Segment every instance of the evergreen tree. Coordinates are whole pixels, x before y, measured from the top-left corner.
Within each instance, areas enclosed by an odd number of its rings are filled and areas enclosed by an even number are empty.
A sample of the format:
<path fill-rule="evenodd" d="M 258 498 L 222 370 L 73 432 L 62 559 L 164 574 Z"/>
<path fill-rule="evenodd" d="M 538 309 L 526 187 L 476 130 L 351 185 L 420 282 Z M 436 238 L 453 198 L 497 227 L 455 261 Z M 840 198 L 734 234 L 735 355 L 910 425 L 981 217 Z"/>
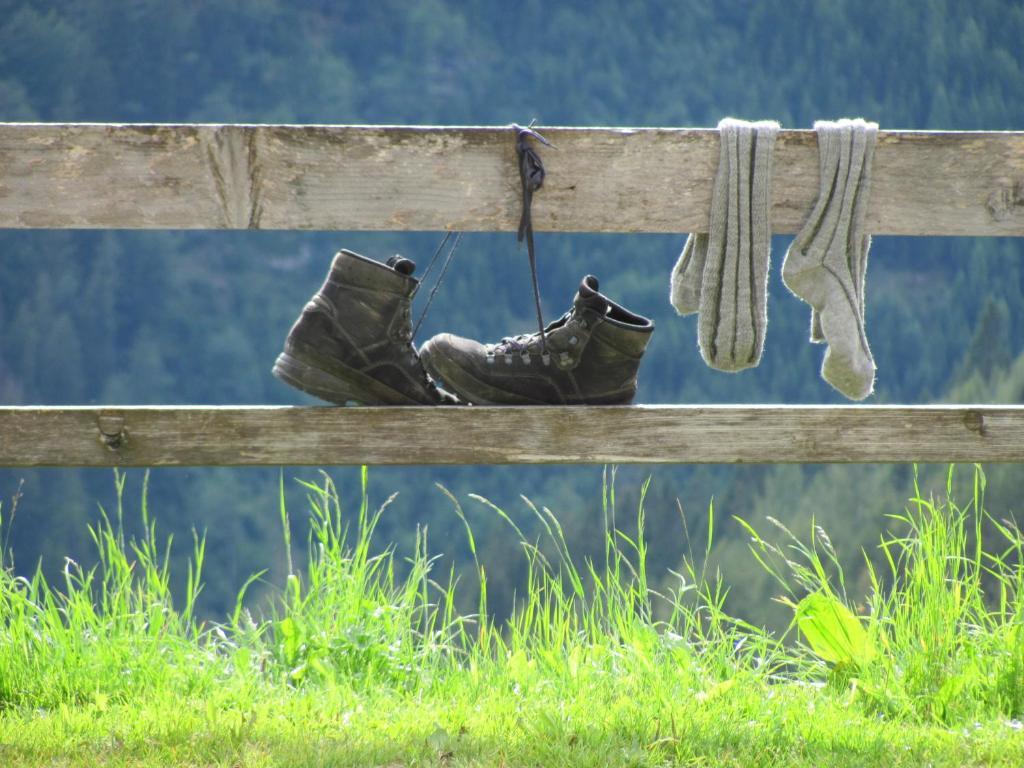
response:
<path fill-rule="evenodd" d="M 785 127 L 810 127 L 814 119 L 861 115 L 888 128 L 1018 130 L 1024 126 L 1024 6 L 995 0 L 894 3 L 885 0 L 637 3 L 587 2 L 306 2 L 221 0 L 196 4 L 9 0 L 0 16 L 0 120 L 500 124 L 538 119 L 546 125 L 715 125 L 722 115 L 780 118 Z M 291 321 L 322 278 L 333 251 L 344 245 L 380 258 L 397 251 L 421 260 L 438 242 L 434 233 L 19 232 L 0 231 L 0 401 L 7 403 L 309 403 L 271 378 L 268 370 Z M 868 333 L 879 368 L 877 402 L 927 402 L 965 398 L 1020 403 L 1024 389 L 1024 252 L 1020 239 L 878 238 L 874 242 L 868 276 Z M 788 238 L 775 238 L 767 346 L 761 366 L 738 377 L 709 371 L 697 355 L 694 321 L 676 317 L 666 301 L 668 273 L 684 237 L 538 234 L 544 312 L 551 317 L 564 310 L 582 275 L 593 271 L 611 296 L 654 318 L 658 328 L 640 373 L 641 402 L 840 402 L 817 375 L 823 350 L 807 343 L 808 309 L 789 295 L 776 276 Z M 800 528 L 813 519 L 844 537 L 850 560 L 876 540 L 883 513 L 901 509 L 907 472 L 893 467 L 635 467 L 620 473 L 620 510 L 637 503 L 639 482 L 654 473 L 646 513 L 659 532 L 677 531 L 678 497 L 690 532 L 701 530 L 709 499 L 715 496 L 722 567 L 747 558 L 731 516 L 774 515 Z M 530 536 L 537 532 L 520 492 L 558 513 L 580 551 L 599 557 L 600 468 L 473 468 L 372 470 L 378 491 L 402 490 L 380 533 L 408 545 L 417 523 L 429 520 L 435 541 L 460 563 L 469 561 L 459 525 L 431 481 L 439 479 L 461 498 L 474 490 L 521 514 Z M 211 531 L 206 610 L 223 613 L 247 573 L 282 561 L 276 537 L 276 471 L 198 469 L 153 473 L 151 506 L 182 543 L 192 527 Z M 507 234 L 469 234 L 424 327 L 424 335 L 443 330 L 490 339 L 533 328 L 526 256 Z M 27 479 L 11 542 L 25 571 L 41 556 L 52 573 L 66 555 L 88 559 L 82 525 L 112 493 L 108 471 L 0 471 L 0 496 L 7 497 Z M 501 521 L 481 507 L 472 514 L 494 589 L 509 595 L 523 572 Z M 1013 505 L 1024 485 L 1017 467 L 990 473 L 991 500 Z M 735 573 L 747 588 L 732 598 L 753 611 L 771 591 L 761 574 Z M 683 541 L 666 532 L 656 543 L 654 568 L 674 567 Z M 289 500 L 299 521 L 302 490 L 289 484 Z M 353 470 L 336 470 L 343 486 L 357 482 Z M 465 298 L 488 295 L 487 308 Z"/>

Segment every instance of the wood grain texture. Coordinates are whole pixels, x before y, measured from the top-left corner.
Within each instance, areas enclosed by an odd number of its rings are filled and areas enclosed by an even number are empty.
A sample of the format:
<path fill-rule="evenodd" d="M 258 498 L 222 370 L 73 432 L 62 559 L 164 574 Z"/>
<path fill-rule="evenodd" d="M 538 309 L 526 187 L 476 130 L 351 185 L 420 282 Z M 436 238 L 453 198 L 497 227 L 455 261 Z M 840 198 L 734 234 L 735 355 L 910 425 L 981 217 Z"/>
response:
<path fill-rule="evenodd" d="M 0 124 L 0 228 L 85 228 L 513 231 L 518 224 L 519 190 L 512 129 L 505 127 L 409 127 L 365 126 L 34 124 Z M 544 128 L 557 149 L 540 148 L 549 176 L 534 201 L 534 223 L 536 230 L 677 233 L 706 229 L 719 137 L 714 129 Z M 872 233 L 905 235 L 1024 235 L 1024 132 L 938 132 L 882 131 L 879 135 L 867 224 Z M 808 130 L 779 132 L 773 186 L 773 227 L 779 233 L 795 233 L 807 215 L 819 190 L 815 134 Z"/>
<path fill-rule="evenodd" d="M 810 406 L 692 406 L 572 407 L 434 407 L 385 408 L 279 407 L 0 407 L 0 466 L 126 466 L 415 464 L 921 462 L 1024 462 L 1024 406 Z"/>

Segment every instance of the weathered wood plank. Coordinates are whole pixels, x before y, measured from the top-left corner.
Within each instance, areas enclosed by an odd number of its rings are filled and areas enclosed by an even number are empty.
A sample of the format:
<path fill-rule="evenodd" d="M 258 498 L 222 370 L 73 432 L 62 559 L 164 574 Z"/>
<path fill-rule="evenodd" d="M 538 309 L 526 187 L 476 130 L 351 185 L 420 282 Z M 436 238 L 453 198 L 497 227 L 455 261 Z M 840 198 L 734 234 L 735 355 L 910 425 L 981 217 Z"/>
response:
<path fill-rule="evenodd" d="M 261 407 L 0 407 L 0 466 L 146 466 L 410 464 L 916 462 L 1024 462 L 1024 406 L 695 406 L 571 407 L 423 407 L 401 408 Z"/>
<path fill-rule="evenodd" d="M 518 224 L 519 188 L 510 128 L 454 127 L 48 124 L 0 124 L 0 228 L 76 228 L 414 230 L 512 231 Z M 544 128 L 558 149 L 542 149 L 549 179 L 535 199 L 534 224 L 539 231 L 682 232 L 705 229 L 718 150 L 718 131 L 705 129 Z M 873 188 L 867 217 L 869 230 L 877 234 L 1024 235 L 1024 132 L 938 132 L 882 131 L 876 152 Z M 779 233 L 794 232 L 804 220 L 818 191 L 817 143 L 812 131 L 782 131 L 778 137 L 773 196 L 774 227 Z"/>

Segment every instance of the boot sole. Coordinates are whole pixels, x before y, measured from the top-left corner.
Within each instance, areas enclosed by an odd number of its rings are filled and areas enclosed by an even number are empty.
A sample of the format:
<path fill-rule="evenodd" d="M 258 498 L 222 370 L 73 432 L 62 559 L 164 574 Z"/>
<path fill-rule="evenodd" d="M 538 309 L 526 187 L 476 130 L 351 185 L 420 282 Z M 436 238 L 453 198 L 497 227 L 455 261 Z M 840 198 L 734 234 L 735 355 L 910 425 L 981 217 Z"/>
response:
<path fill-rule="evenodd" d="M 469 403 L 479 405 L 545 405 L 549 403 L 533 400 L 505 392 L 478 380 L 456 365 L 443 365 L 447 360 L 442 353 L 435 360 L 433 342 L 428 340 L 419 351 L 420 359 L 429 374 L 461 399 Z"/>
<path fill-rule="evenodd" d="M 579 400 L 568 399 L 563 403 L 555 403 L 532 399 L 500 389 L 479 380 L 456 365 L 446 366 L 434 359 L 432 344 L 428 341 L 420 351 L 420 357 L 429 374 L 434 378 L 441 381 L 447 389 L 471 404 L 484 405 L 522 405 L 531 406 L 554 405 L 630 405 L 635 397 L 635 390 L 615 393 Z M 444 355 L 439 355 L 440 360 L 444 360 Z"/>
<path fill-rule="evenodd" d="M 334 365 L 330 371 L 319 361 L 302 357 L 293 349 L 291 353 L 286 350 L 278 356 L 272 370 L 276 377 L 292 387 L 323 400 L 339 405 L 354 403 L 362 405 L 418 405 L 422 404 L 353 369 L 341 369 Z"/>

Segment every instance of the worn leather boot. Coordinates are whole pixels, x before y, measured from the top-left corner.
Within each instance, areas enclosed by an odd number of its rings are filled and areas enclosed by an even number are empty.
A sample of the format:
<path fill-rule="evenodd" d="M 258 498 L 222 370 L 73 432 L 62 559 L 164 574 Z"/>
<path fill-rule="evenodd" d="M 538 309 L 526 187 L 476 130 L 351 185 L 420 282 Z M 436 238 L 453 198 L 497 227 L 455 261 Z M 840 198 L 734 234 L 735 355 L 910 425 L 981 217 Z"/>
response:
<path fill-rule="evenodd" d="M 635 396 L 639 363 L 653 332 L 653 321 L 628 311 L 599 292 L 598 278 L 588 275 L 582 281 L 570 311 L 545 328 L 546 346 L 543 352 L 540 333 L 508 337 L 495 344 L 486 344 L 449 334 L 441 334 L 428 340 L 419 351 L 428 371 L 446 387 L 470 403 L 531 405 L 546 404 L 629 404 Z"/>
<path fill-rule="evenodd" d="M 286 338 L 284 349 L 275 362 L 273 373 L 286 383 L 312 395 L 336 404 L 356 403 L 366 405 L 417 405 L 456 404 L 456 399 L 441 390 L 428 378 L 412 341 L 411 300 L 419 281 L 412 277 L 416 264 L 397 255 L 384 265 L 347 250 L 341 250 L 334 258 L 324 284 L 307 304 Z"/>

